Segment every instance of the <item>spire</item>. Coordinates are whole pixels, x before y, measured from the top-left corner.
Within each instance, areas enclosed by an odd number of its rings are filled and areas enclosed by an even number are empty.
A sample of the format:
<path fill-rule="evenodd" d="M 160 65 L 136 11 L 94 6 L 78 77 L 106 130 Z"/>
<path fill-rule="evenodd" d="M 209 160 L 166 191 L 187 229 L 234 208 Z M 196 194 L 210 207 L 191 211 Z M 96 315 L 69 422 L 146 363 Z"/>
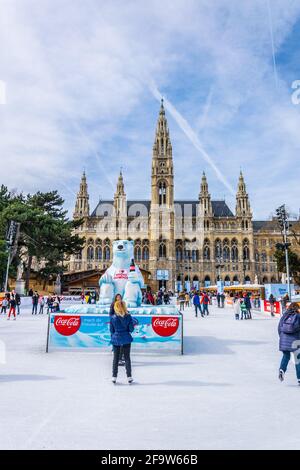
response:
<path fill-rule="evenodd" d="M 77 196 L 74 213 L 73 216 L 74 218 L 78 217 L 85 217 L 89 216 L 89 198 L 87 182 L 85 171 L 84 170 L 81 179 L 79 191 L 78 190 Z"/>
<path fill-rule="evenodd" d="M 199 202 L 200 206 L 199 205 L 200 213 L 201 215 L 210 217 L 212 214 L 212 207 L 211 203 L 210 194 L 208 190 L 208 184 L 205 172 L 203 171 L 200 188 L 199 198 Z"/>
<path fill-rule="evenodd" d="M 155 135 L 155 139 L 153 149 L 154 157 L 159 157 L 172 158 L 172 147 L 171 142 L 169 136 L 169 132 L 168 125 L 165 113 L 164 101 L 162 97 L 157 123 Z"/>
<path fill-rule="evenodd" d="M 246 186 L 242 170 L 240 170 L 238 185 L 236 197 L 236 215 L 242 217 L 248 217 L 252 215 L 248 196 L 246 189 Z"/>
<path fill-rule="evenodd" d="M 241 169 L 240 172 L 238 186 L 238 194 L 246 194 L 246 185 L 244 179 L 244 177 Z"/>
<path fill-rule="evenodd" d="M 172 147 L 171 141 L 170 139 L 168 125 L 165 112 L 163 99 L 162 98 L 159 113 L 155 133 L 155 138 L 153 148 L 151 191 L 151 201 L 154 207 L 155 205 L 160 206 L 166 205 L 173 206 L 174 202 L 174 198 L 173 189 L 174 185 L 173 170 Z"/>
<path fill-rule="evenodd" d="M 122 218 L 126 217 L 127 209 L 126 195 L 125 193 L 123 176 L 122 171 L 122 167 L 120 170 L 116 190 L 114 197 L 114 205 L 116 213 L 117 218 Z"/>
<path fill-rule="evenodd" d="M 201 183 L 200 196 L 202 197 L 207 196 L 209 195 L 208 190 L 208 185 L 206 175 L 204 171 L 203 172 Z"/>
<path fill-rule="evenodd" d="M 120 172 L 118 179 L 117 187 L 116 192 L 116 196 L 120 196 L 120 195 L 124 196 L 125 195 L 124 184 L 122 172 L 122 168 L 121 167 Z"/>

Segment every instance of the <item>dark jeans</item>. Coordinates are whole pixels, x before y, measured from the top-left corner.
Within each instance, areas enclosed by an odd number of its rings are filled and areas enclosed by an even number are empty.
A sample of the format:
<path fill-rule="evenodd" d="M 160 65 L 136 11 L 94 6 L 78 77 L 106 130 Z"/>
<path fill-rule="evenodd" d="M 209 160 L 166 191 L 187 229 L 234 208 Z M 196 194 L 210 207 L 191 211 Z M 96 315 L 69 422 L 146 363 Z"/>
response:
<path fill-rule="evenodd" d="M 37 312 L 38 304 L 33 304 L 32 310 L 32 314 L 37 314 Z"/>
<path fill-rule="evenodd" d="M 300 359 L 299 354 L 300 356 L 300 351 L 298 350 L 294 353 L 292 353 L 288 351 L 284 351 L 280 366 L 280 369 L 286 372 L 288 364 L 290 360 L 291 354 L 293 354 L 294 355 L 296 364 L 295 365 L 297 378 L 300 382 Z M 298 358 L 297 360 L 297 356 L 298 354 Z"/>
<path fill-rule="evenodd" d="M 114 357 L 113 358 L 113 374 L 112 372 L 113 377 L 117 377 L 118 373 L 118 367 L 120 358 L 121 350 L 123 351 L 125 361 L 125 365 L 127 377 L 131 377 L 131 363 L 130 354 L 131 344 L 125 344 L 127 345 L 117 346 L 113 346 Z"/>
<path fill-rule="evenodd" d="M 196 304 L 194 305 L 195 309 L 195 314 L 197 317 L 198 308 L 200 313 L 202 316 L 202 311 L 201 306 L 200 304 Z"/>
<path fill-rule="evenodd" d="M 208 316 L 209 313 L 208 308 L 208 304 L 202 304 L 203 308 L 203 314 L 205 314 L 205 312 Z"/>

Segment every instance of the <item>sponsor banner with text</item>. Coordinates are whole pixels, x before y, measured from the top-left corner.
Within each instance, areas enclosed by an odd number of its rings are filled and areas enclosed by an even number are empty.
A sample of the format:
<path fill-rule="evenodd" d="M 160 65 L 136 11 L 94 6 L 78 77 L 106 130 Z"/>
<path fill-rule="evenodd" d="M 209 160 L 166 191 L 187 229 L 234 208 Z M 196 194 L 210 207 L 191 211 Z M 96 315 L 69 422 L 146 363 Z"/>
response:
<path fill-rule="evenodd" d="M 49 350 L 54 349 L 63 349 L 100 348 L 110 350 L 111 346 L 110 323 L 110 317 L 106 314 L 78 314 L 52 313 L 49 319 L 49 337 L 48 342 Z M 133 350 L 143 350 L 147 351 L 166 350 L 182 353 L 182 315 L 136 315 L 132 314 L 134 324 L 133 341 L 132 346 Z"/>

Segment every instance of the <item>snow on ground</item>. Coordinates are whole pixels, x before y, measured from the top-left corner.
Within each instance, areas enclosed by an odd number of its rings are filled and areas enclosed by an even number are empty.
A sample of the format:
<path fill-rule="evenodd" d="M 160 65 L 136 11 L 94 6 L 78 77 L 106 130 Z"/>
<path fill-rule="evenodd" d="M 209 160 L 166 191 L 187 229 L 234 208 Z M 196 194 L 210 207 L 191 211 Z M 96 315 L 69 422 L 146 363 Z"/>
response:
<path fill-rule="evenodd" d="M 22 312 L 16 321 L 6 321 L 4 315 L 0 316 L 0 339 L 6 345 L 6 364 L 0 364 L 0 449 L 258 449 L 300 449 L 299 423 L 300 417 L 299 397 L 300 391 L 295 377 L 294 366 L 291 362 L 284 384 L 276 379 L 279 361 L 277 330 L 278 320 L 256 313 L 252 321 L 236 321 L 231 308 L 222 310 L 211 306 L 211 315 L 205 318 L 195 318 L 191 308 L 184 312 L 184 356 L 133 355 L 133 373 L 136 383 L 130 387 L 125 381 L 125 371 L 121 367 L 120 384 L 115 386 L 110 383 L 112 354 L 84 352 L 57 352 L 45 353 L 47 318 L 45 314 L 32 317 L 31 312 Z"/>

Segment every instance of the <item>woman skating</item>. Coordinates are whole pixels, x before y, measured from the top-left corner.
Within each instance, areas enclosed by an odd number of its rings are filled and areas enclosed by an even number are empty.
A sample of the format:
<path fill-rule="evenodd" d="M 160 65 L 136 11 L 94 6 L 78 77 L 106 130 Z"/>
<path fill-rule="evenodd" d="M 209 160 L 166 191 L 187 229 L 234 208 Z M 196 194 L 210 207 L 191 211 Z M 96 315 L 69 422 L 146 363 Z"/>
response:
<path fill-rule="evenodd" d="M 133 382 L 131 370 L 131 362 L 130 355 L 131 343 L 133 340 L 131 334 L 134 330 L 133 320 L 130 314 L 128 314 L 125 302 L 124 302 L 118 298 L 113 305 L 113 312 L 110 317 L 110 322 L 111 342 L 113 346 L 114 355 L 113 360 L 112 382 L 116 383 L 118 372 L 118 368 L 121 351 L 122 348 L 124 356 L 127 379 L 129 384 Z"/>
<path fill-rule="evenodd" d="M 284 375 L 287 369 L 288 364 L 290 360 L 291 354 L 293 354 L 295 362 L 296 373 L 298 381 L 300 387 L 300 312 L 299 306 L 296 302 L 292 302 L 286 311 L 281 318 L 278 327 L 278 331 L 280 339 L 279 344 L 279 349 L 283 354 L 280 366 L 279 375 L 280 382 L 284 380 Z"/>

